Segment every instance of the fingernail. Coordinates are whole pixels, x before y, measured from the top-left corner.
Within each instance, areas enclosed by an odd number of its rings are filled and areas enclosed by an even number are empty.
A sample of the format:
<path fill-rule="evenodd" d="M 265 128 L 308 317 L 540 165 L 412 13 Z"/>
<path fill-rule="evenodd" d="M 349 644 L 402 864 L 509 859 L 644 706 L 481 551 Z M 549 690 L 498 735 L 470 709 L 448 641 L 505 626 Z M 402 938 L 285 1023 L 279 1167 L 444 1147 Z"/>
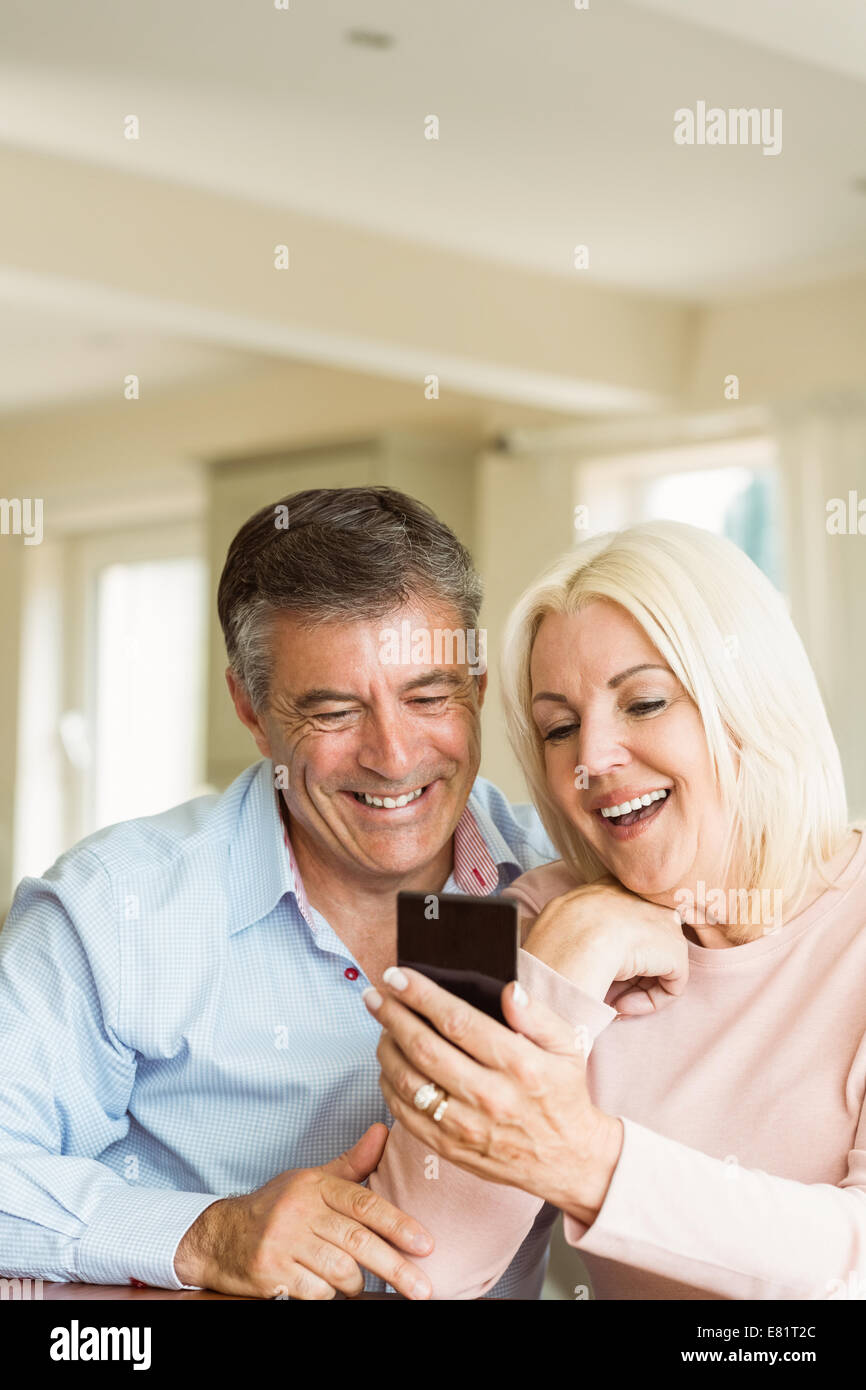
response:
<path fill-rule="evenodd" d="M 383 975 L 384 981 L 395 989 L 399 991 L 405 990 L 409 984 L 408 979 L 402 971 L 397 966 L 391 966 L 386 969 Z"/>
<path fill-rule="evenodd" d="M 375 1010 L 379 1008 L 383 1001 L 381 994 L 373 987 L 369 987 L 362 992 L 362 998 L 369 1009 Z"/>
<path fill-rule="evenodd" d="M 433 1247 L 433 1243 L 429 1236 L 422 1236 L 420 1231 L 417 1236 L 412 1236 L 412 1247 L 416 1255 L 429 1255 Z"/>
<path fill-rule="evenodd" d="M 515 1004 L 520 1007 L 525 1007 L 528 1002 L 528 995 L 519 982 L 515 981 L 513 985 L 513 992 L 512 997 Z"/>
<path fill-rule="evenodd" d="M 430 1291 L 430 1285 L 426 1280 L 420 1279 L 414 1284 L 412 1291 L 412 1298 L 417 1299 L 426 1299 Z"/>

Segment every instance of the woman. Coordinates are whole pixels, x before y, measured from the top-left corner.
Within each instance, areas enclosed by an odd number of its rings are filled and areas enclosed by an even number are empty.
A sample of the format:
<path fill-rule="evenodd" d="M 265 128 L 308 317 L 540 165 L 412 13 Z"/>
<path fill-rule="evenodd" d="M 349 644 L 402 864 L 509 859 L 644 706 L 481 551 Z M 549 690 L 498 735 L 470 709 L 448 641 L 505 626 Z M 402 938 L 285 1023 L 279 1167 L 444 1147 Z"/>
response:
<path fill-rule="evenodd" d="M 506 635 L 503 676 L 509 732 L 540 813 L 563 860 L 528 873 L 511 886 L 525 927 L 518 985 L 506 987 L 502 1004 L 513 1032 L 467 1008 L 413 972 L 388 971 L 383 995 L 370 990 L 368 1005 L 382 1024 L 382 1087 L 396 1122 L 372 1185 L 420 1220 L 436 1237 L 436 1251 L 422 1262 L 438 1297 L 475 1298 L 493 1286 L 542 1210 L 563 1210 L 566 1240 L 581 1253 L 599 1298 L 828 1298 L 845 1296 L 866 1272 L 866 851 L 861 827 L 848 825 L 841 766 L 814 677 L 782 600 L 761 572 L 733 544 L 692 527 L 664 521 L 593 539 L 564 558 L 520 600 Z M 441 1155 L 439 1181 L 429 1181 L 429 1154 Z"/>

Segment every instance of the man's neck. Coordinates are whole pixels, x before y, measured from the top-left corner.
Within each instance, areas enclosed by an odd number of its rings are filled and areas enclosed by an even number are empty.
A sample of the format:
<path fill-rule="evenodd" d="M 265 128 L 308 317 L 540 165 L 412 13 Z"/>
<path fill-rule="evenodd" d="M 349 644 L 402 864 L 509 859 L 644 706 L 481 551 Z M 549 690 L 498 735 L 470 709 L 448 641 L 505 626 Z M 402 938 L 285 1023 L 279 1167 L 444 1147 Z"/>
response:
<path fill-rule="evenodd" d="M 384 874 L 362 870 L 325 852 L 308 841 L 301 827 L 291 824 L 287 813 L 283 808 L 282 815 L 290 836 L 293 855 L 306 897 L 340 937 L 353 949 L 359 939 L 369 936 L 395 935 L 396 926 L 396 894 L 402 890 L 434 893 L 441 892 L 453 868 L 453 837 L 447 841 L 433 860 L 404 874 Z"/>

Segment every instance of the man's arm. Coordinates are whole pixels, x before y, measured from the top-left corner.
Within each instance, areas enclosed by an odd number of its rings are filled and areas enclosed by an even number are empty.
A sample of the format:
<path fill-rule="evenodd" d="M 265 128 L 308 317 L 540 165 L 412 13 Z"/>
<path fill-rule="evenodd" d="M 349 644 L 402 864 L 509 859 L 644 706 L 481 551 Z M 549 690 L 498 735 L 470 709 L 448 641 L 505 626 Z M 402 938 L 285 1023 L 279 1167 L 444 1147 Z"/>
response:
<path fill-rule="evenodd" d="M 128 1110 L 136 1073 L 136 1053 L 118 1034 L 120 975 L 111 898 L 99 860 L 82 850 L 67 858 L 61 880 L 26 880 L 20 887 L 0 942 L 0 1274 L 103 1284 L 140 1282 L 174 1289 L 204 1287 L 262 1297 L 332 1298 L 336 1289 L 352 1294 L 364 1287 L 363 1265 L 410 1297 L 426 1298 L 430 1285 L 401 1251 L 426 1253 L 431 1244 L 420 1226 L 360 1184 L 378 1160 L 388 1131 L 374 1125 L 349 1153 L 320 1168 L 280 1173 L 262 1188 L 239 1197 L 139 1186 L 99 1161 L 99 1155 L 126 1138 L 130 1122 Z"/>
<path fill-rule="evenodd" d="M 107 878 L 96 857 L 79 850 L 53 878 L 22 882 L 0 937 L 0 1269 L 5 1274 L 97 1283 L 142 1282 L 176 1289 L 184 1287 L 174 1271 L 173 1257 L 180 1238 L 216 1195 L 142 1187 L 99 1162 L 99 1154 L 125 1137 L 129 1128 L 128 1105 L 136 1073 L 136 1056 L 116 1034 L 119 985 L 116 933 Z"/>

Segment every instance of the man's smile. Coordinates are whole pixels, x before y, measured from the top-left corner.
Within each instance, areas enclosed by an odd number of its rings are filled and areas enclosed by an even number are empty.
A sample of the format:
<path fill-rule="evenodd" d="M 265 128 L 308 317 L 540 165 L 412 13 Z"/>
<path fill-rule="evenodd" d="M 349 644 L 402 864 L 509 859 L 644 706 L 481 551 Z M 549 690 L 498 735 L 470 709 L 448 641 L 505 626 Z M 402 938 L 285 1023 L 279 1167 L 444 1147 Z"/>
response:
<path fill-rule="evenodd" d="M 410 813 L 422 802 L 427 803 L 439 779 L 435 780 L 400 793 L 394 792 L 375 792 L 344 790 L 341 795 L 352 799 L 356 805 L 362 807 L 365 813 L 393 815 L 399 811 Z"/>

